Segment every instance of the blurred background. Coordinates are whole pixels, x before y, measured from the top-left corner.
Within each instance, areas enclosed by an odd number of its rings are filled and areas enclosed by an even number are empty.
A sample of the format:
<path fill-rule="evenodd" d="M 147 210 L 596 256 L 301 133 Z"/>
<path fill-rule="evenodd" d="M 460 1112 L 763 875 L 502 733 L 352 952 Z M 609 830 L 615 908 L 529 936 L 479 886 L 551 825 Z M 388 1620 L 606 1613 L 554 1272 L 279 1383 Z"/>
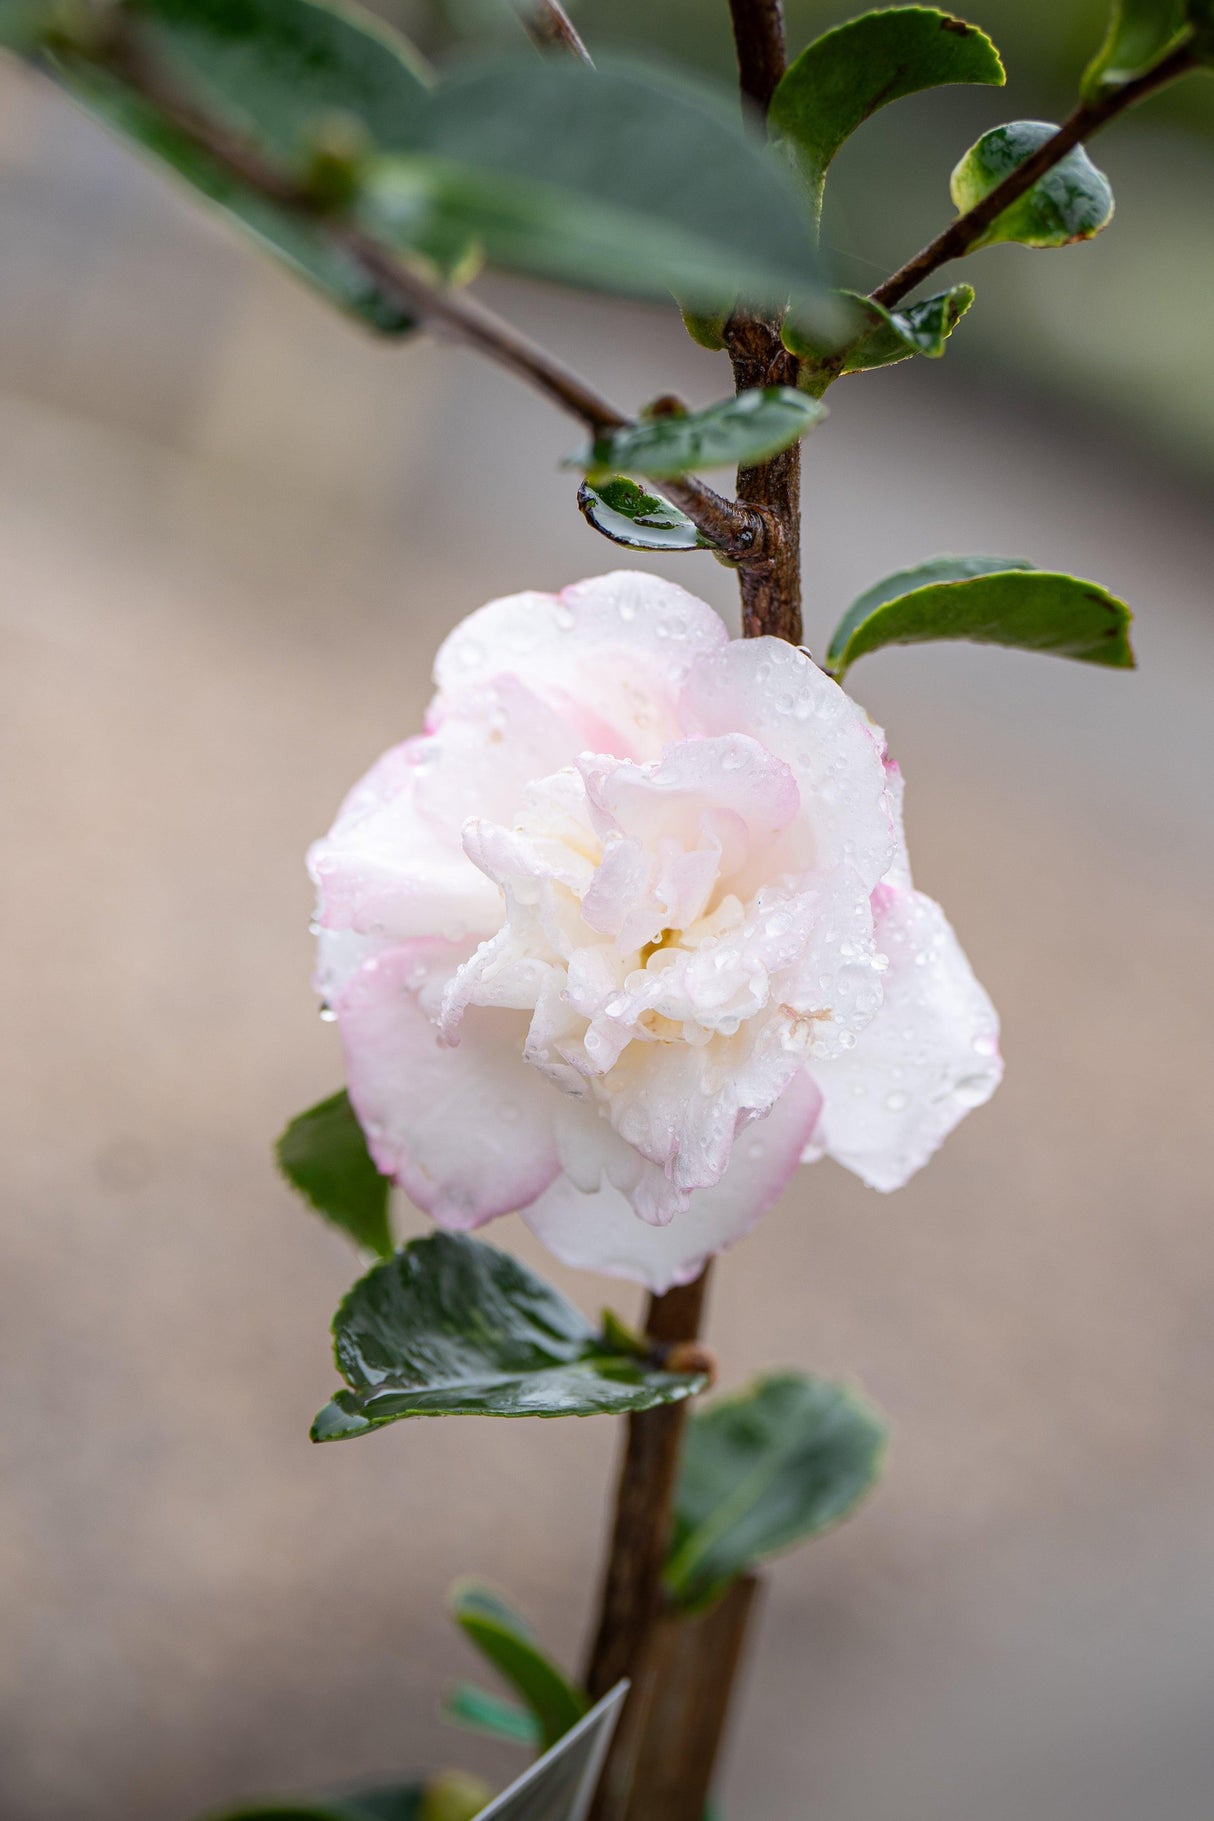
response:
<path fill-rule="evenodd" d="M 614 568 L 622 554 L 583 525 L 559 462 L 579 433 L 503 375 L 431 344 L 380 346 L 342 322 L 31 77 L 0 67 L 0 601 L 6 940 L 0 1532 L 0 1812 L 7 1821 L 184 1821 L 222 1801 L 461 1762 L 506 1781 L 519 1762 L 438 1722 L 443 1683 L 475 1667 L 442 1613 L 445 1587 L 461 1571 L 498 1581 L 572 1665 L 590 1612 L 616 1434 L 609 1424 L 413 1423 L 351 1447 L 312 1449 L 306 1426 L 334 1386 L 325 1329 L 358 1261 L 276 1182 L 268 1145 L 288 1116 L 338 1085 L 341 1059 L 310 994 L 304 849 L 369 760 L 420 723 L 433 648 L 455 619 L 493 595 Z M 1206 724 L 1214 694 L 1211 575 L 1214 86 L 1194 80 L 1098 142 L 1119 201 L 1115 227 L 1093 245 L 1048 255 L 1004 247 L 970 261 L 979 301 L 940 365 L 916 362 L 839 385 L 806 460 L 807 629 L 816 646 L 863 585 L 945 549 L 1011 553 L 1102 580 L 1138 609 L 1136 676 L 967 647 L 880 653 L 852 679 L 904 766 L 917 882 L 942 900 L 1005 1019 L 1006 1085 L 906 1191 L 883 1199 L 828 1163 L 807 1172 L 717 1276 L 710 1324 L 728 1386 L 762 1366 L 792 1362 L 860 1380 L 893 1422 L 887 1481 L 858 1519 L 773 1570 L 723 1780 L 731 1821 L 1206 1821 L 1214 1804 L 1214 1525 L 1209 906 L 1214 877 Z M 944 222 L 949 168 L 984 127 L 1014 116 L 1058 117 L 1102 28 L 1101 4 L 974 0 L 1013 72 L 1007 93 L 941 90 L 885 110 L 841 155 L 826 232 L 846 279 L 877 279 Z M 727 390 L 727 372 L 666 314 L 497 283 L 493 300 L 630 407 L 668 388 L 702 401 Z M 728 33 L 716 0 L 589 0 L 577 13 L 586 35 L 727 73 Z M 418 5 L 395 12 L 436 53 L 512 29 L 489 4 Z M 637 1294 L 554 1268 L 514 1221 L 491 1235 L 541 1265 L 587 1310 Z M 732 578 L 705 556 L 651 562 L 737 619 Z M 791 5 L 793 47 L 855 8 Z"/>

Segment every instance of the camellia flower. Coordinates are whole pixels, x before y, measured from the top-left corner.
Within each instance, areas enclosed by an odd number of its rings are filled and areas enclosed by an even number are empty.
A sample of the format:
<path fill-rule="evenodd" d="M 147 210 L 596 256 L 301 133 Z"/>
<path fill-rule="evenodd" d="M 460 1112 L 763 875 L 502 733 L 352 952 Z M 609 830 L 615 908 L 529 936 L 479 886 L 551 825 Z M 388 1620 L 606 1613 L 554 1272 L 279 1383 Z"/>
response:
<path fill-rule="evenodd" d="M 829 1154 L 879 1190 L 898 1188 L 999 1081 L 998 1021 L 938 905 L 912 887 L 901 826 L 901 779 L 878 730 L 805 653 L 776 639 L 731 640 L 715 612 L 674 584 L 624 571 L 549 594 L 525 593 L 491 603 L 462 622 L 440 648 L 425 733 L 390 750 L 355 788 L 308 862 L 319 893 L 318 987 L 341 1027 L 351 1099 L 377 1165 L 443 1226 L 464 1231 L 513 1210 L 567 1263 L 638 1278 L 657 1291 L 688 1280 L 771 1207 L 797 1163 Z"/>

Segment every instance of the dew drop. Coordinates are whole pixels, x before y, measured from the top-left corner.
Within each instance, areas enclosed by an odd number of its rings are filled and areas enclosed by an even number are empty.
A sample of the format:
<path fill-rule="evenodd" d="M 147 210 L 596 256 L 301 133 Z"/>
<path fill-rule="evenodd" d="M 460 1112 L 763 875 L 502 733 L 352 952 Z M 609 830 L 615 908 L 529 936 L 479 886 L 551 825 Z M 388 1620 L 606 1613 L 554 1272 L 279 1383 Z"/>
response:
<path fill-rule="evenodd" d="M 895 1090 L 886 1095 L 884 1104 L 889 1111 L 896 1112 L 904 1110 L 909 1104 L 909 1096 L 904 1090 Z"/>
<path fill-rule="evenodd" d="M 322 1022 L 330 1023 L 337 1021 L 337 1013 L 327 1002 L 323 1002 L 319 1009 L 319 1016 Z"/>

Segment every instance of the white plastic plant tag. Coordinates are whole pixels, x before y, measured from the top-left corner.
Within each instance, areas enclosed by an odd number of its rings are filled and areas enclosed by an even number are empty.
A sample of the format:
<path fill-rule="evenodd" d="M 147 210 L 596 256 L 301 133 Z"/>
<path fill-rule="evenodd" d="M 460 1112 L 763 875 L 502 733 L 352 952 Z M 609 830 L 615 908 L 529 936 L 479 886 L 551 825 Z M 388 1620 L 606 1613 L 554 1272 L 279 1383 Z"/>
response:
<path fill-rule="evenodd" d="M 622 1680 L 549 1750 L 482 1811 L 476 1821 L 585 1821 L 602 1766 L 629 1684 Z"/>

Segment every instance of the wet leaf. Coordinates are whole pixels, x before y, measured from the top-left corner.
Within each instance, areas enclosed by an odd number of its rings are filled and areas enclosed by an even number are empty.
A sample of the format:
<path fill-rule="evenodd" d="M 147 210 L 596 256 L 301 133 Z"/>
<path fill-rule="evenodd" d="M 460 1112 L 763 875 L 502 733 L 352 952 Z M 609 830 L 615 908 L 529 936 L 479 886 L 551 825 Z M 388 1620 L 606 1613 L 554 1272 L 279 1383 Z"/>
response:
<path fill-rule="evenodd" d="M 1061 246 L 1093 237 L 1111 221 L 1115 202 L 1107 178 L 1093 164 L 1082 147 L 1076 147 L 1001 214 L 973 244 L 975 249 L 1009 241 L 1040 248 Z M 960 214 L 976 205 L 1058 129 L 1046 122 L 1018 121 L 990 130 L 972 147 L 952 173 L 949 192 Z"/>
<path fill-rule="evenodd" d="M 1064 574 L 1038 571 L 1020 560 L 989 557 L 948 557 L 890 576 L 862 595 L 845 615 L 831 641 L 826 660 L 831 673 L 840 679 L 855 658 L 888 645 L 955 639 L 1033 650 L 1113 667 L 1133 667 L 1134 659 L 1128 636 L 1129 608 L 1101 585 Z"/>
<path fill-rule="evenodd" d="M 320 1214 L 365 1249 L 387 1258 L 394 1251 L 389 1219 L 389 1180 L 376 1171 L 361 1128 L 344 1090 L 293 1119 L 276 1144 L 276 1160 L 285 1178 Z"/>
<path fill-rule="evenodd" d="M 642 1410 L 688 1397 L 704 1387 L 705 1375 L 662 1372 L 609 1344 L 559 1293 L 511 1256 L 464 1236 L 438 1232 L 410 1243 L 355 1284 L 334 1317 L 335 1359 L 348 1386 L 316 1417 L 312 1439 L 326 1441 L 360 1435 L 402 1418 L 430 1415 L 574 1416 Z"/>
<path fill-rule="evenodd" d="M 641 418 L 631 425 L 603 432 L 589 449 L 566 463 L 593 471 L 618 469 L 656 479 L 675 478 L 701 468 L 755 465 L 796 441 L 826 415 L 826 406 L 787 386 L 746 391 L 697 411 Z"/>
<path fill-rule="evenodd" d="M 890 312 L 864 298 L 870 311 L 880 318 L 877 326 L 846 358 L 841 371 L 851 373 L 892 364 L 917 354 L 936 359 L 943 354 L 947 340 L 957 323 L 974 301 L 974 289 L 967 284 L 956 284 L 946 291 Z"/>
<path fill-rule="evenodd" d="M 538 1724 L 542 1749 L 548 1750 L 585 1715 L 591 1704 L 579 1688 L 575 1687 L 541 1647 L 530 1625 L 489 1586 L 472 1580 L 458 1583 L 451 1596 L 451 1610 L 457 1623 L 481 1653 L 524 1701 Z"/>
<path fill-rule="evenodd" d="M 789 1370 L 762 1376 L 737 1395 L 720 1399 L 695 1415 L 689 1425 L 676 1496 L 675 1526 L 665 1579 L 668 1594 L 682 1606 L 699 1606 L 712 1602 L 737 1578 L 763 1561 L 832 1526 L 846 1516 L 871 1489 L 879 1473 L 886 1437 L 885 1424 L 878 1414 L 848 1387 Z"/>
<path fill-rule="evenodd" d="M 827 168 L 846 139 L 881 106 L 921 90 L 948 84 L 1004 84 L 1005 72 L 997 50 L 983 31 L 935 8 L 908 6 L 868 12 L 831 30 L 812 42 L 790 65 L 773 96 L 768 115 L 771 132 L 786 145 L 808 189 L 815 218 L 820 215 Z"/>
<path fill-rule="evenodd" d="M 579 509 L 592 526 L 614 542 L 635 549 L 674 551 L 713 547 L 690 519 L 663 497 L 648 491 L 627 477 L 616 475 L 582 483 L 577 494 Z"/>

